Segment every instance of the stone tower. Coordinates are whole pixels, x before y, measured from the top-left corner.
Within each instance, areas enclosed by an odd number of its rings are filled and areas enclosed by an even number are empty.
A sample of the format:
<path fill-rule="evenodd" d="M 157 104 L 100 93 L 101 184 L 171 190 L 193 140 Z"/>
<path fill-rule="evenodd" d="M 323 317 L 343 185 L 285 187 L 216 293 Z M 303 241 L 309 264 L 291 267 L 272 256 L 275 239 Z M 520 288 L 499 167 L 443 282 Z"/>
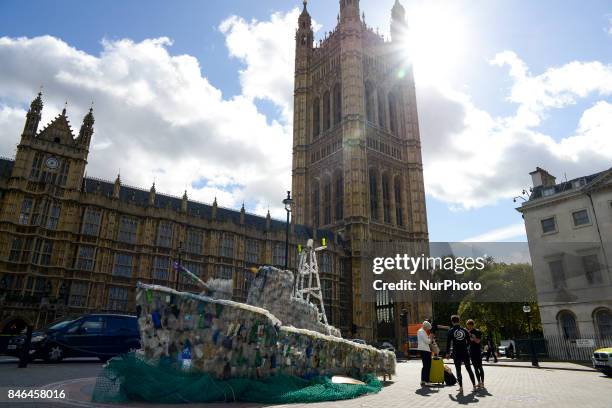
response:
<path fill-rule="evenodd" d="M 352 321 L 356 331 L 355 336 L 371 340 L 391 337 L 380 324 L 373 324 L 379 307 L 389 307 L 395 334 L 399 331 L 398 318 L 400 308 L 410 307 L 410 319 L 415 322 L 431 314 L 431 305 L 401 305 L 391 302 L 387 305 L 367 305 L 362 301 L 360 275 L 360 257 L 363 246 L 370 242 L 427 242 L 428 238 L 421 148 L 413 73 L 412 68 L 402 48 L 407 26 L 404 7 L 396 0 L 391 13 L 392 39 L 388 40 L 367 25 L 359 7 L 359 0 L 341 0 L 337 26 L 316 44 L 306 3 L 299 18 L 296 40 L 293 163 L 292 186 L 295 198 L 294 223 L 332 229 L 343 236 L 349 250 L 352 294 Z"/>

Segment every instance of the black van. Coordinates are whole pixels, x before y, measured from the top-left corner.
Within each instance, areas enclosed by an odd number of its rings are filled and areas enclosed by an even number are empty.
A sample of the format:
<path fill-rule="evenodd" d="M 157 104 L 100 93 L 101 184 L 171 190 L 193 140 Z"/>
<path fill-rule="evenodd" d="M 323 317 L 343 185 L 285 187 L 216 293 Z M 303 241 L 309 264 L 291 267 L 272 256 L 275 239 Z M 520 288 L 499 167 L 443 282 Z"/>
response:
<path fill-rule="evenodd" d="M 30 350 L 30 360 L 41 358 L 49 362 L 58 362 L 67 357 L 97 357 L 103 362 L 115 356 L 140 347 L 140 338 L 136 316 L 113 314 L 88 314 L 75 318 L 68 318 L 57 321 L 41 331 L 35 331 L 32 335 Z M 26 337 L 22 335 L 11 339 L 7 347 L 7 354 L 19 357 Z"/>

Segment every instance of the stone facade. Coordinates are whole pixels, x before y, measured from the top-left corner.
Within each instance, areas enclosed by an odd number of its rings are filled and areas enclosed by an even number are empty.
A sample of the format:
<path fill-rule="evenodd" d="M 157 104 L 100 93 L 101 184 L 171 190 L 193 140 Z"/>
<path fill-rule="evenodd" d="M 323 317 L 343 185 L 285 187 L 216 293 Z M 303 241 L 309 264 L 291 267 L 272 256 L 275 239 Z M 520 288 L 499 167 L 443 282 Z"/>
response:
<path fill-rule="evenodd" d="M 84 176 L 94 122 L 93 111 L 88 112 L 77 137 L 73 135 L 65 110 L 42 131 L 38 131 L 43 105 L 41 94 L 31 104 L 15 159 L 0 159 L 0 332 L 11 332 L 27 323 L 40 327 L 61 316 L 103 311 L 132 313 L 134 309 L 134 291 L 137 281 L 175 287 L 176 277 L 172 264 L 181 256 L 181 264 L 204 280 L 211 278 L 232 278 L 234 300 L 244 301 L 253 277 L 252 268 L 262 265 L 284 266 L 286 223 L 264 217 L 218 207 L 216 201 L 211 205 L 190 201 L 186 194 L 181 198 L 158 194 L 153 184 L 149 191 L 122 185 L 119 176 L 114 183 Z M 308 238 L 327 241 L 328 249 L 320 257 L 329 320 L 348 333 L 350 322 L 342 322 L 339 300 L 343 250 L 337 235 L 327 230 L 318 230 L 294 224 L 290 234 L 290 267 L 297 263 L 297 245 L 306 243 Z M 179 289 L 198 291 L 188 280 L 180 278 Z"/>
<path fill-rule="evenodd" d="M 416 322 L 430 316 L 431 308 L 429 304 L 400 305 L 387 302 L 365 303 L 361 293 L 361 251 L 368 242 L 381 241 L 428 242 L 428 237 L 420 137 L 412 66 L 405 59 L 401 44 L 407 27 L 404 8 L 396 1 L 391 14 L 391 40 L 386 40 L 365 23 L 365 17 L 361 15 L 358 0 L 341 0 L 337 26 L 315 45 L 311 19 L 306 4 L 299 18 L 296 36 L 293 165 L 293 191 L 295 199 L 295 223 L 330 228 L 344 238 L 348 250 L 351 275 L 352 314 L 346 317 L 356 325 L 356 336 L 367 340 L 398 339 L 399 333 L 398 312 L 404 307 L 410 310 L 410 321 Z"/>

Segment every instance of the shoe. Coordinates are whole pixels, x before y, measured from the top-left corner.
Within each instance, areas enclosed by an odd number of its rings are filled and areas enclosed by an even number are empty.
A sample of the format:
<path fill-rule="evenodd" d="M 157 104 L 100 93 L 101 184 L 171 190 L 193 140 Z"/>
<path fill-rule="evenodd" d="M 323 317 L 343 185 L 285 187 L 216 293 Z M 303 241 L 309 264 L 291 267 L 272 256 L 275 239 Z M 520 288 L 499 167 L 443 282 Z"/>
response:
<path fill-rule="evenodd" d="M 422 381 L 420 383 L 421 387 L 426 386 L 426 382 Z"/>
<path fill-rule="evenodd" d="M 460 393 L 463 393 L 463 388 L 461 387 L 459 387 L 457 391 Z"/>
<path fill-rule="evenodd" d="M 475 385 L 473 385 L 472 393 L 476 393 L 478 391 L 478 387 Z"/>

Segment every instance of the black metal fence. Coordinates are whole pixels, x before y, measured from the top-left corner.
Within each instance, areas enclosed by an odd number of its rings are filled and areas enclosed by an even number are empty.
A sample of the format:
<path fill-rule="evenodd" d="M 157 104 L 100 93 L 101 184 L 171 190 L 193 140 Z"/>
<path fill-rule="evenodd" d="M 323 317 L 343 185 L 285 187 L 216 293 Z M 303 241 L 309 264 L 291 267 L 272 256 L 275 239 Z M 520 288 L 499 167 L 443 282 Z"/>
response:
<path fill-rule="evenodd" d="M 533 347 L 539 358 L 545 358 L 562 361 L 591 361 L 592 356 L 594 351 L 601 348 L 612 347 L 612 337 L 603 337 L 596 334 L 581 334 L 580 338 L 572 339 L 561 335 L 551 336 L 545 336 L 542 338 L 533 338 Z M 527 359 L 531 356 L 531 344 L 529 339 L 516 339 L 517 357 Z"/>

